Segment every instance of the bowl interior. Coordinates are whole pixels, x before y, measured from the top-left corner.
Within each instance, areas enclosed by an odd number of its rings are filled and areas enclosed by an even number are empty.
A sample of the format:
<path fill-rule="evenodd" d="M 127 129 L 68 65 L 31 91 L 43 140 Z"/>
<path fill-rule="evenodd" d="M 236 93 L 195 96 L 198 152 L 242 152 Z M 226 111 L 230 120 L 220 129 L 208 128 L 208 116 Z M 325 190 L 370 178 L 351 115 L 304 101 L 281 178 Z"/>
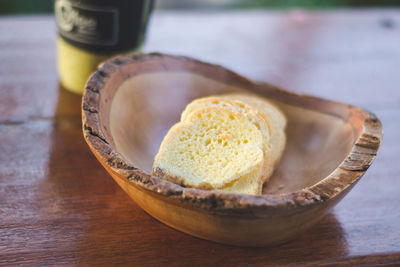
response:
<path fill-rule="evenodd" d="M 179 121 L 180 115 L 186 105 L 195 98 L 217 94 L 242 91 L 246 93 L 246 88 L 237 87 L 188 71 L 160 71 L 136 75 L 125 80 L 115 91 L 110 107 L 109 120 L 109 129 L 116 149 L 127 161 L 150 174 L 154 157 L 164 136 L 172 125 Z M 352 125 L 341 118 L 310 108 L 302 107 L 275 101 L 280 107 L 288 119 L 286 148 L 281 160 L 269 183 L 264 186 L 263 194 L 277 194 L 291 192 L 313 185 L 328 176 L 346 157 L 351 150 L 356 138 Z"/>

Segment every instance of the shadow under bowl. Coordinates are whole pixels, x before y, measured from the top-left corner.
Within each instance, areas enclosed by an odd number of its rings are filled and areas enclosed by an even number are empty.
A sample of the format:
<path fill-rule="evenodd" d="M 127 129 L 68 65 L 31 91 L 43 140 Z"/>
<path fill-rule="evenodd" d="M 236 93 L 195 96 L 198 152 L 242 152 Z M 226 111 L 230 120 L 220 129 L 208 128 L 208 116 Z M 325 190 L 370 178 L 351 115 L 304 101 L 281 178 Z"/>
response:
<path fill-rule="evenodd" d="M 323 217 L 350 190 L 366 171 L 375 157 L 382 138 L 382 130 L 380 122 L 374 115 L 349 105 L 308 96 L 294 94 L 265 83 L 253 82 L 220 66 L 209 64 L 185 57 L 156 54 L 144 54 L 131 57 L 123 56 L 116 57 L 104 63 L 89 79 L 84 92 L 82 108 L 83 132 L 86 140 L 93 153 L 124 191 L 143 209 L 158 220 L 176 229 L 201 238 L 227 244 L 251 246 L 263 246 L 281 243 L 308 229 Z M 286 149 L 269 183 L 265 185 L 261 196 L 233 194 L 183 187 L 150 175 L 152 162 L 162 140 L 170 127 L 179 120 L 180 114 L 186 105 L 195 98 L 230 92 L 248 92 L 267 98 L 279 106 L 288 119 Z"/>

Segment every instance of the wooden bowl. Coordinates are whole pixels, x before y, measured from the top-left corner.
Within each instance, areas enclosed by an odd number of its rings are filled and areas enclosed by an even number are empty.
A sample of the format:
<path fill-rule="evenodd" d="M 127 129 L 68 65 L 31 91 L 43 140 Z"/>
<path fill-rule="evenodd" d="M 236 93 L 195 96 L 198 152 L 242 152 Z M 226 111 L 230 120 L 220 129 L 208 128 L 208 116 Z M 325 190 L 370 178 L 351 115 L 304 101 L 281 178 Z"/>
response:
<path fill-rule="evenodd" d="M 126 193 L 147 212 L 160 221 L 176 229 L 201 238 L 227 244 L 250 246 L 261 246 L 282 243 L 309 228 L 323 217 L 337 202 L 343 198 L 367 170 L 375 157 L 382 138 L 381 123 L 374 115 L 349 105 L 308 96 L 294 94 L 264 83 L 255 83 L 222 67 L 205 63 L 185 57 L 156 54 L 146 54 L 131 57 L 121 56 L 112 59 L 101 65 L 88 81 L 84 92 L 82 109 L 83 129 L 84 137 L 96 157 Z M 273 100 L 288 117 L 287 145 L 280 163 L 271 180 L 265 187 L 261 196 L 238 194 L 229 194 L 183 187 L 150 175 L 153 158 L 166 132 L 177 121 L 186 104 L 195 98 L 234 91 L 255 93 Z"/>

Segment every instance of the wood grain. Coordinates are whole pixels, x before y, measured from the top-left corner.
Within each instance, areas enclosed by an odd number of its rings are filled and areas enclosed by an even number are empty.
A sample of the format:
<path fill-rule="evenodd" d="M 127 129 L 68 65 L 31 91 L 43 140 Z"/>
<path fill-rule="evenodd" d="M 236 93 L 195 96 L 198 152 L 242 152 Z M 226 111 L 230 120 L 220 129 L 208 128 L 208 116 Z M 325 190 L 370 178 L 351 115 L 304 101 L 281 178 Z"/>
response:
<path fill-rule="evenodd" d="M 80 98 L 58 87 L 54 53 L 55 28 L 53 18 L 45 17 L 0 18 L 0 234 L 0 265 L 109 265 L 113 264 L 150 265 L 252 265 L 285 264 L 319 266 L 400 264 L 400 241 L 399 149 L 398 137 L 400 104 L 400 95 L 398 91 L 400 62 L 400 10 L 368 10 L 312 13 L 297 12 L 201 13 L 159 13 L 154 16 L 145 50 L 183 54 L 222 64 L 253 78 L 272 82 L 297 92 L 312 94 L 365 107 L 378 115 L 382 122 L 385 134 L 379 155 L 364 177 L 338 206 L 313 229 L 295 240 L 278 247 L 257 249 L 224 246 L 191 237 L 164 226 L 146 214 L 122 192 L 89 151 L 81 134 L 80 111 Z M 393 20 L 394 27 L 386 28 L 379 23 L 381 19 Z M 207 32 L 203 25 L 212 21 L 211 32 Z"/>

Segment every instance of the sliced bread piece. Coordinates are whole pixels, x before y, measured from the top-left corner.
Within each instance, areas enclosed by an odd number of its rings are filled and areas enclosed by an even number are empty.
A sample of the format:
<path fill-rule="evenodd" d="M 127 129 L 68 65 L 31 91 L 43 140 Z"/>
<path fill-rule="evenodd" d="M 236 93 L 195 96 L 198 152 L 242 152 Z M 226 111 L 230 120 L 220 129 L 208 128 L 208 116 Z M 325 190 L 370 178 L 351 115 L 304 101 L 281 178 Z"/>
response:
<path fill-rule="evenodd" d="M 224 95 L 218 95 L 202 98 L 197 99 L 188 104 L 184 110 L 181 115 L 181 121 L 185 121 L 191 118 L 192 114 L 197 110 L 206 106 L 211 107 L 219 107 L 243 114 L 248 120 L 260 130 L 262 134 L 263 150 L 264 161 L 263 165 L 262 170 L 258 177 L 253 179 L 260 180 L 257 184 L 260 184 L 260 189 L 256 191 L 261 191 L 262 183 L 268 179 L 268 177 L 263 177 L 270 174 L 269 168 L 272 165 L 270 153 L 271 146 L 270 143 L 270 130 L 268 122 L 258 110 L 245 103 L 242 101 L 238 101 L 232 98 L 232 99 L 224 97 Z"/>
<path fill-rule="evenodd" d="M 165 137 L 155 158 L 153 166 L 153 174 L 185 186 L 208 189 L 218 189 L 240 178 L 252 173 L 260 173 L 263 162 L 263 139 L 260 130 L 241 113 L 217 106 L 204 106 L 193 111 L 189 118 L 174 125 L 169 131 Z"/>
<path fill-rule="evenodd" d="M 222 96 L 232 100 L 239 101 L 250 106 L 254 108 L 261 113 L 264 119 L 268 122 L 270 131 L 270 142 L 271 148 L 270 159 L 271 157 L 270 165 L 267 171 L 263 177 L 265 178 L 264 182 L 268 181 L 269 177 L 271 176 L 276 165 L 279 161 L 283 153 L 285 147 L 286 141 L 285 129 L 287 122 L 286 117 L 278 107 L 266 99 L 256 96 L 248 94 L 227 94 Z"/>

